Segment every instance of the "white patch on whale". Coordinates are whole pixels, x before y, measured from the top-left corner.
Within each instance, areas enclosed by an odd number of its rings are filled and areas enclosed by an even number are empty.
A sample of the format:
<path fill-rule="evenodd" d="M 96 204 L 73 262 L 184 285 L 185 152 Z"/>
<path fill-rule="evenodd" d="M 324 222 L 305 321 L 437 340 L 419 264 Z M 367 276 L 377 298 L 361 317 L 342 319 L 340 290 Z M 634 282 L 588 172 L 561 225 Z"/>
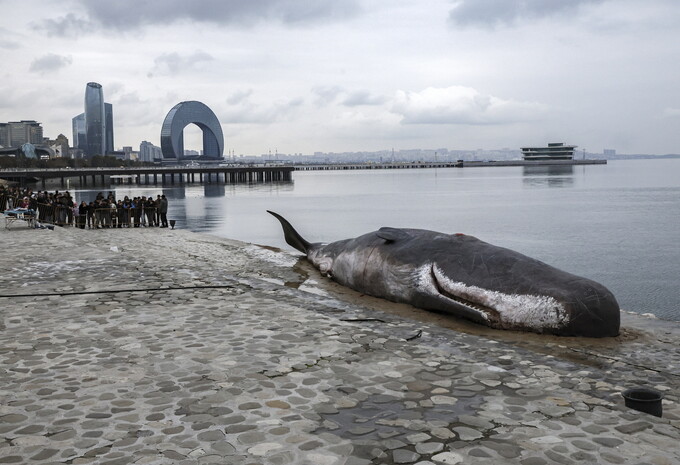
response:
<path fill-rule="evenodd" d="M 540 332 L 545 328 L 559 328 L 567 325 L 569 318 L 568 314 L 563 305 L 551 296 L 508 294 L 469 285 L 451 280 L 444 273 L 436 264 L 426 264 L 418 269 L 417 273 L 419 285 L 435 294 L 440 293 L 432 279 L 432 271 L 440 286 L 448 293 L 477 304 L 493 309 L 498 313 L 502 326 L 531 328 Z M 478 312 L 487 320 L 490 320 L 489 315 L 479 309 L 469 306 Z"/>

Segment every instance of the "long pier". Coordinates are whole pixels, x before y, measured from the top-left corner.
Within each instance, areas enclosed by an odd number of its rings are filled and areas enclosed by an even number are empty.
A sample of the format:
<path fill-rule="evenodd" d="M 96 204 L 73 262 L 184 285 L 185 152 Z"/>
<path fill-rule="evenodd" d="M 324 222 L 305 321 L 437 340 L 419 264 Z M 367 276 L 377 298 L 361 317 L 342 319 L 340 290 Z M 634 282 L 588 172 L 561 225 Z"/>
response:
<path fill-rule="evenodd" d="M 243 183 L 260 183 L 284 181 L 291 181 L 294 168 L 290 166 L 187 166 L 124 168 L 22 169 L 8 169 L 0 171 L 0 178 L 25 184 L 29 182 L 40 182 L 44 189 L 47 179 L 60 179 L 63 188 L 67 179 L 78 178 L 81 186 L 87 186 L 89 180 L 93 186 L 99 181 L 103 184 L 117 184 L 127 183 L 132 184 L 153 184 L 210 183 L 224 183 L 228 184 Z"/>
<path fill-rule="evenodd" d="M 581 160 L 536 160 L 468 161 L 459 160 L 455 162 L 404 162 L 382 163 L 316 164 L 301 164 L 295 165 L 295 171 L 350 170 L 405 169 L 448 168 L 483 167 L 533 166 L 563 166 L 586 165 L 606 164 L 608 160 L 592 159 L 583 159 Z"/>
<path fill-rule="evenodd" d="M 0 178 L 25 184 L 31 182 L 40 182 L 44 189 L 47 179 L 60 179 L 62 187 L 66 185 L 66 179 L 78 178 L 81 186 L 88 186 L 88 181 L 95 186 L 99 180 L 101 185 L 110 184 L 157 184 L 170 185 L 186 183 L 262 183 L 284 181 L 292 181 L 292 171 L 363 170 L 385 170 L 439 168 L 496 167 L 521 166 L 562 166 L 606 164 L 608 160 L 590 159 L 581 160 L 552 160 L 536 161 L 514 160 L 492 161 L 420 162 L 366 163 L 259 165 L 202 166 L 186 166 L 126 168 L 71 168 L 49 169 L 10 169 L 0 170 Z"/>

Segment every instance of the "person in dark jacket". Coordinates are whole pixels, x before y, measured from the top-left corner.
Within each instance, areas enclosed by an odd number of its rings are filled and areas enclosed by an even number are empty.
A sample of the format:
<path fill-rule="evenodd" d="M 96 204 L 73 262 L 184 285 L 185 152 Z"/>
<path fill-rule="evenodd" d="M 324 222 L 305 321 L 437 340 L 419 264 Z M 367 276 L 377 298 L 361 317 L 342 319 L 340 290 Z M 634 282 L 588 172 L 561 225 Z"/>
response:
<path fill-rule="evenodd" d="M 144 211 L 146 218 L 147 226 L 150 227 L 154 226 L 155 220 L 155 205 L 152 197 L 151 196 L 144 202 Z"/>
<path fill-rule="evenodd" d="M 78 208 L 78 216 L 77 223 L 79 228 L 81 229 L 85 229 L 86 221 L 88 214 L 88 208 L 89 210 L 88 204 L 84 201 L 82 201 Z"/>
<path fill-rule="evenodd" d="M 168 226 L 167 215 L 168 206 L 168 202 L 165 195 L 162 195 L 161 198 L 159 209 L 162 226 L 161 227 L 167 228 Z"/>
<path fill-rule="evenodd" d="M 88 229 L 92 229 L 94 226 L 94 218 L 96 207 L 95 208 L 95 203 L 92 201 L 88 204 L 87 209 L 87 223 Z"/>

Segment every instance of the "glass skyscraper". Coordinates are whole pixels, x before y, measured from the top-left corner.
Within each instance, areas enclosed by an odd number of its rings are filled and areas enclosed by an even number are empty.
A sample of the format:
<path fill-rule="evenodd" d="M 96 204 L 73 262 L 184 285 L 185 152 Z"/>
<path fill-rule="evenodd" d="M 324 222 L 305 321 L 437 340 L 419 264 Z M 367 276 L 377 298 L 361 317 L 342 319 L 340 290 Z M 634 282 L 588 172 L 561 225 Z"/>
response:
<path fill-rule="evenodd" d="M 80 114 L 72 119 L 73 142 L 73 146 L 84 151 L 87 149 L 86 131 L 85 118 L 85 113 Z"/>
<path fill-rule="evenodd" d="M 113 115 L 112 104 L 108 103 L 104 103 L 105 115 L 105 145 L 106 153 L 114 152 L 113 122 Z"/>
<path fill-rule="evenodd" d="M 104 102 L 103 89 L 99 83 L 93 82 L 89 82 L 86 87 L 84 105 L 85 112 L 77 116 L 72 119 L 73 135 L 73 146 L 80 149 L 89 157 L 96 155 L 105 155 L 114 151 L 113 109 L 111 104 Z"/>
<path fill-rule="evenodd" d="M 90 156 L 97 155 L 104 155 L 106 151 L 105 111 L 102 86 L 94 82 L 89 82 L 86 87 L 84 107 L 85 105 L 86 143 L 86 155 Z"/>

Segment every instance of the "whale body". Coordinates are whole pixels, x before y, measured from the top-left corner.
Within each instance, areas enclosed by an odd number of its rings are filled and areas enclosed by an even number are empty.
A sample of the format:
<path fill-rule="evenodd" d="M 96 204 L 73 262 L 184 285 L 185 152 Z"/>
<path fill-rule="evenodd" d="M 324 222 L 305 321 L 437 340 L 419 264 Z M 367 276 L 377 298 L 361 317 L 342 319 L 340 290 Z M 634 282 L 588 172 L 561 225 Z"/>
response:
<path fill-rule="evenodd" d="M 288 244 L 306 255 L 307 259 L 325 275 L 343 285 L 362 293 L 412 305 L 423 309 L 443 312 L 498 329 L 517 330 L 568 336 L 606 337 L 619 335 L 620 309 L 615 297 L 606 287 L 592 280 L 571 274 L 517 252 L 490 244 L 465 234 L 446 234 L 429 230 L 389 228 L 385 227 L 358 237 L 325 244 L 308 242 L 279 214 L 268 211 L 280 221 Z"/>

